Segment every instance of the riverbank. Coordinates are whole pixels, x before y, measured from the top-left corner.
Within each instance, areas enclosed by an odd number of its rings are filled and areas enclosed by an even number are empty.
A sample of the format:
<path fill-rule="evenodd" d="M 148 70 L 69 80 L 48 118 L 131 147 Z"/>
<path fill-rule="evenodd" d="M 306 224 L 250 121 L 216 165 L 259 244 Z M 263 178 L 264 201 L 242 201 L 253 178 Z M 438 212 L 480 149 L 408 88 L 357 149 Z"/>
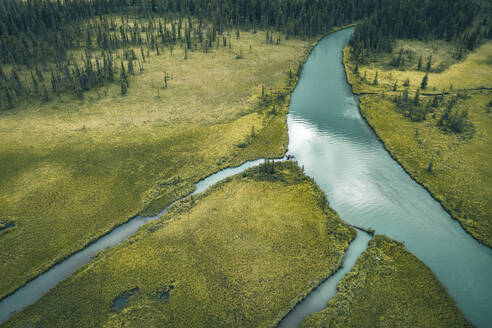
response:
<path fill-rule="evenodd" d="M 249 159 L 283 157 L 288 143 L 286 117 L 289 95 L 295 84 L 294 72 L 309 50 L 309 42 L 294 39 L 282 41 L 279 45 L 266 44 L 264 32 L 244 33 L 232 45 L 208 51 L 190 51 L 186 60 L 183 48 L 175 49 L 172 56 L 166 48 L 159 56 L 152 54 L 146 58 L 145 71 L 129 77 L 130 87 L 126 96 L 120 94 L 119 85 L 109 84 L 101 89 L 87 92 L 82 100 L 63 95 L 46 103 L 23 103 L 12 110 L 0 112 L 0 166 L 3 173 L 0 179 L 0 221 L 15 224 L 0 234 L 0 270 L 3 274 L 0 284 L 1 299 L 54 265 L 139 213 L 147 215 L 154 214 L 173 201 L 192 191 L 195 182 L 223 168 L 238 165 Z M 165 72 L 172 76 L 165 89 L 162 80 Z M 237 60 L 236 53 L 241 50 L 244 55 Z M 262 98 L 262 84 L 265 90 Z"/>
<path fill-rule="evenodd" d="M 365 94 L 360 100 L 360 112 L 389 152 L 415 180 L 425 187 L 438 202 L 478 241 L 492 247 L 492 190 L 489 186 L 492 179 L 492 157 L 488 150 L 492 145 L 492 116 L 489 109 L 489 104 L 492 100 L 492 93 L 488 89 L 492 84 L 492 66 L 485 60 L 492 43 L 487 43 L 460 62 L 454 62 L 446 66 L 438 55 L 436 61 L 443 67 L 442 71 L 429 73 L 429 87 L 421 92 L 420 102 L 422 107 L 430 108 L 424 120 L 413 121 L 395 103 L 393 99 L 401 95 L 403 88 L 397 81 L 401 83 L 404 76 L 408 77 L 410 98 L 420 87 L 420 80 L 425 73 L 413 70 L 395 70 L 383 65 L 390 55 L 379 59 L 373 64 L 359 65 L 359 73 L 355 74 L 355 64 L 350 60 L 349 47 L 345 48 L 343 61 L 346 69 L 347 79 L 355 94 Z M 467 113 L 466 124 L 463 132 L 457 133 L 439 127 L 439 122 L 450 101 L 456 101 L 456 113 Z M 435 95 L 441 96 L 440 105 L 430 106 L 430 102 L 435 102 Z M 378 84 L 370 83 L 378 71 Z M 461 74 L 462 78 L 455 80 L 456 74 Z M 398 91 L 393 91 L 396 83 Z"/>
<path fill-rule="evenodd" d="M 404 245 L 381 235 L 377 235 L 370 241 L 368 249 L 360 256 L 353 270 L 346 275 L 338 285 L 338 292 L 329 302 L 326 308 L 322 311 L 311 315 L 303 321 L 302 327 L 393 327 L 397 326 L 410 327 L 473 327 L 466 320 L 461 311 L 443 286 L 428 267 L 416 257 L 406 250 Z"/>
<path fill-rule="evenodd" d="M 255 167 L 215 185 L 202 194 L 187 198 L 172 207 L 163 220 L 148 225 L 136 235 L 120 245 L 103 253 L 93 262 L 50 291 L 39 301 L 5 323 L 5 327 L 19 327 L 29 323 L 43 325 L 63 325 L 77 322 L 83 326 L 117 326 L 122 323 L 149 326 L 157 323 L 178 326 L 269 326 L 277 322 L 295 305 L 339 267 L 349 243 L 356 233 L 344 224 L 333 210 L 329 208 L 323 193 L 311 178 L 306 177 L 294 162 L 287 161 Z M 112 309 L 113 301 L 137 286 L 139 291 L 130 295 L 122 310 Z"/>
<path fill-rule="evenodd" d="M 191 161 L 172 170 L 174 171 L 191 170 L 191 176 L 185 180 L 183 176 L 179 175 L 166 179 L 169 174 L 169 167 L 162 168 L 166 162 L 162 162 L 163 157 L 159 156 L 160 163 L 153 162 L 146 164 L 151 165 L 158 164 L 166 173 L 157 172 L 159 183 L 144 193 L 144 199 L 138 214 L 144 216 L 154 216 L 169 204 L 189 193 L 193 190 L 193 185 L 205 177 L 215 173 L 227 167 L 236 167 L 247 161 L 259 158 L 282 158 L 287 150 L 288 138 L 286 118 L 290 101 L 290 95 L 296 86 L 303 65 L 311 50 L 319 41 L 322 37 L 307 41 L 293 40 L 281 43 L 282 47 L 264 45 L 261 39 L 262 32 L 252 33 L 245 32 L 236 42 L 241 50 L 249 44 L 249 54 L 240 59 L 248 59 L 255 58 L 254 63 L 262 73 L 254 76 L 255 80 L 264 78 L 268 75 L 268 84 L 253 88 L 244 108 L 242 106 L 245 94 L 238 95 L 236 100 L 226 97 L 225 101 L 233 110 L 237 107 L 240 112 L 236 114 L 237 120 L 229 123 L 236 137 L 239 131 L 235 130 L 238 126 L 242 126 L 252 118 L 256 119 L 260 118 L 260 125 L 253 122 L 245 124 L 252 124 L 250 131 L 243 131 L 246 135 L 229 149 L 229 154 L 223 154 L 216 164 L 200 162 L 199 166 L 189 167 Z M 171 60 L 181 62 L 181 66 L 193 59 L 197 60 L 197 54 L 199 58 L 196 64 L 201 69 L 213 63 L 219 66 L 222 62 L 230 66 L 228 62 L 231 58 L 226 54 L 221 53 L 222 48 L 218 47 L 215 51 L 207 51 L 213 53 L 212 58 L 208 56 L 201 58 L 204 53 L 189 53 L 187 60 L 173 58 L 172 54 L 168 56 L 155 57 L 154 60 L 158 60 L 158 66 Z M 74 243 L 70 245 L 72 252 L 58 257 L 49 262 L 46 269 L 59 263 L 75 252 L 87 247 L 101 237 L 132 219 L 135 214 L 124 221 L 116 223 L 107 230 L 93 236 L 79 249 L 75 248 Z M 200 125 L 213 126 L 213 131 L 201 131 L 194 125 L 189 126 L 188 132 L 195 132 L 196 136 L 201 133 L 210 134 L 214 135 L 223 129 L 228 130 L 227 123 L 222 123 L 220 119 L 218 124 L 213 123 L 217 118 L 213 118 L 211 123 L 209 116 L 205 119 L 199 115 Z M 9 290 L 3 295 L 0 291 L 0 299 L 10 295 L 18 289 L 44 272 L 41 267 L 19 286 L 11 285 Z M 262 65 L 266 64 L 265 59 L 269 58 L 271 50 L 289 51 L 289 53 L 279 53 L 280 57 L 273 60 L 274 66 L 270 66 L 266 70 Z M 232 82 L 223 90 L 237 92 L 237 80 Z M 169 104 L 162 103 L 160 94 L 162 90 L 158 85 L 155 89 L 160 89 L 159 95 L 156 99 L 160 106 L 165 106 L 164 110 L 168 110 Z M 293 58 L 286 60 L 286 55 L 292 55 L 291 51 L 297 47 L 300 48 Z M 353 26 L 354 24 L 334 28 L 331 33 Z M 190 155 L 190 148 L 178 152 L 178 154 L 186 156 Z M 132 105 L 138 109 L 153 98 L 148 98 L 142 103 Z M 157 68 L 152 72 L 153 76 L 146 76 L 146 79 L 150 79 L 157 74 L 162 67 Z M 228 54 L 235 54 L 236 48 L 229 46 Z M 94 113 L 84 113 L 80 117 L 87 119 Z M 260 55 L 254 50 L 253 45 L 260 46 Z M 83 108 L 83 101 L 79 104 L 74 104 L 76 109 Z M 279 65 L 285 65 L 288 71 L 284 73 Z M 197 153 L 211 156 L 208 152 L 202 150 Z M 201 105 L 211 106 L 203 98 Z M 186 108 L 182 115 L 191 115 Z M 177 158 L 165 158 L 175 163 Z M 61 105 L 65 102 L 62 97 L 58 99 Z M 96 90 L 97 98 L 101 99 L 101 94 Z M 153 134 L 152 128 L 144 133 Z M 87 133 L 87 129 L 84 123 L 83 132 Z M 45 105 L 40 104 L 42 110 L 46 110 Z M 63 106 L 65 110 L 69 108 L 68 104 Z M 183 129 L 189 124 L 181 124 Z M 273 74 L 265 75 L 274 69 Z M 200 166 L 209 165 L 206 169 Z M 191 142 L 198 141 L 195 137 Z M 260 57 L 267 54 L 267 58 Z M 155 87 L 153 81 L 150 86 Z M 109 90 L 105 90 L 106 97 Z M 140 127 L 134 126 L 133 128 L 141 129 Z M 149 144 L 149 140 L 145 140 L 146 144 Z M 213 153 L 218 152 L 215 147 Z M 132 174 L 139 174 L 139 172 L 132 172 Z M 20 108 L 25 111 L 29 108 Z M 190 91 L 192 96 L 195 91 Z M 94 101 L 89 95 L 89 100 Z M 59 105 L 55 100 L 55 106 Z M 242 104 L 238 108 L 238 102 Z M 176 113 L 175 108 L 171 112 Z M 193 149 L 198 147 L 194 144 Z M 214 86 L 209 84 L 209 88 Z M 268 89 L 268 85 L 273 86 Z M 135 139 L 134 135 L 130 139 Z M 153 152 L 157 151 L 153 147 Z M 162 153 L 162 149 L 157 150 Z M 145 124 L 150 123 L 146 120 Z M 178 132 L 182 134 L 183 130 Z M 113 157 L 109 156 L 108 160 Z M 139 158 L 139 162 L 143 159 Z M 82 204 L 86 206 L 90 204 Z"/>

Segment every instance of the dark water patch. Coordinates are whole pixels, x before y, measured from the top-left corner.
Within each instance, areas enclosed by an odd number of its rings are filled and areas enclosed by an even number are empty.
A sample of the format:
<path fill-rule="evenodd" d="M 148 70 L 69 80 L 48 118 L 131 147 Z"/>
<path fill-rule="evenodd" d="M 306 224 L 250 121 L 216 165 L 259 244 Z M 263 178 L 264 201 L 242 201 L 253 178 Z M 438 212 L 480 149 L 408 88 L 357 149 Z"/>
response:
<path fill-rule="evenodd" d="M 165 302 L 168 301 L 171 295 L 171 293 L 174 289 L 174 286 L 173 285 L 165 287 L 159 291 L 157 291 L 156 295 L 161 302 Z"/>
<path fill-rule="evenodd" d="M 141 226 L 149 222 L 157 220 L 167 213 L 167 207 L 155 216 L 149 217 L 137 216 L 133 218 L 104 235 L 81 250 L 73 254 L 63 261 L 55 265 L 45 272 L 31 280 L 11 294 L 0 300 L 0 323 L 4 322 L 14 313 L 22 310 L 27 306 L 39 300 L 42 296 L 59 283 L 67 278 L 74 272 L 94 259 L 99 252 L 107 248 L 115 246 L 128 238 L 138 232 Z M 195 191 L 191 194 L 197 194 L 206 190 L 211 186 L 220 181 L 261 163 L 265 160 L 259 158 L 258 160 L 246 162 L 240 166 L 231 168 L 227 168 L 209 176 L 195 184 Z"/>
<path fill-rule="evenodd" d="M 0 222 L 0 232 L 4 231 L 10 228 L 15 226 L 16 225 L 12 222 Z"/>
<path fill-rule="evenodd" d="M 139 288 L 137 287 L 135 288 L 125 292 L 119 296 L 114 299 L 113 302 L 112 308 L 117 310 L 121 310 L 125 307 L 127 303 L 130 298 L 131 297 L 139 293 Z"/>

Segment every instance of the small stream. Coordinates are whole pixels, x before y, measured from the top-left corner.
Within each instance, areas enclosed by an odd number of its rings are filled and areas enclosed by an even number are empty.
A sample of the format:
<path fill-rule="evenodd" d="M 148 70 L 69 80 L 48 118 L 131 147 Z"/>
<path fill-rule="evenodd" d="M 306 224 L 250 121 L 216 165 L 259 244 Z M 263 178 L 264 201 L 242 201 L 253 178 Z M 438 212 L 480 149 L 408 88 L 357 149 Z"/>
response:
<path fill-rule="evenodd" d="M 342 60 L 342 49 L 347 43 L 354 29 L 346 29 L 327 36 L 314 48 L 303 68 L 299 82 L 291 97 L 290 112 L 288 116 L 289 136 L 289 151 L 326 194 L 331 206 L 336 210 L 344 221 L 365 228 L 373 228 L 379 233 L 405 243 L 408 249 L 428 265 L 446 287 L 470 321 L 478 327 L 489 327 L 492 322 L 492 250 L 478 243 L 460 227 L 428 192 L 418 184 L 391 158 L 373 132 L 360 115 L 357 100 L 346 81 Z M 91 260 L 101 250 L 114 246 L 137 232 L 139 228 L 147 222 L 159 219 L 167 212 L 167 208 L 154 217 L 137 216 L 45 272 L 0 302 L 0 323 L 8 319 L 14 311 L 18 311 L 35 302 L 48 291 Z M 280 327 L 297 327 L 306 315 L 323 309 L 336 292 L 336 284 L 351 269 L 362 252 L 366 249 L 370 236 L 358 230 L 356 239 L 351 243 L 344 257 L 343 267 L 324 282 L 290 312 L 280 323 Z M 262 159 L 246 163 L 236 168 L 225 169 L 197 183 L 193 194 L 199 193 L 221 180 L 260 163 Z"/>
<path fill-rule="evenodd" d="M 372 236 L 365 232 L 356 229 L 357 235 L 354 240 L 350 243 L 349 248 L 346 250 L 342 265 L 337 272 L 328 278 L 313 291 L 301 302 L 285 317 L 284 317 L 277 327 L 282 328 L 292 328 L 299 327 L 303 319 L 311 313 L 318 312 L 324 309 L 331 298 L 336 294 L 339 281 L 350 271 L 351 271 L 360 255 L 367 249 L 369 241 L 371 240 Z"/>
<path fill-rule="evenodd" d="M 29 305 L 34 303 L 52 288 L 67 278 L 74 272 L 91 261 L 98 252 L 107 248 L 113 247 L 138 232 L 139 228 L 148 222 L 160 219 L 163 215 L 167 213 L 167 208 L 164 208 L 158 215 L 151 217 L 136 216 L 113 230 L 85 248 L 80 251 L 75 253 L 63 261 L 48 270 L 17 290 L 16 292 L 0 301 L 0 323 L 4 322 L 15 312 L 20 311 Z M 201 193 L 219 181 L 257 165 L 264 161 L 262 158 L 254 161 L 249 161 L 238 167 L 224 169 L 202 180 L 196 184 L 193 194 Z"/>
<path fill-rule="evenodd" d="M 304 66 L 298 83 L 291 97 L 290 111 L 288 116 L 289 136 L 289 153 L 294 154 L 300 166 L 304 166 L 306 174 L 312 177 L 326 194 L 330 204 L 345 222 L 365 228 L 372 228 L 378 233 L 405 243 L 406 247 L 429 267 L 446 287 L 464 313 L 467 319 L 478 327 L 492 327 L 492 249 L 480 244 L 464 231 L 461 227 L 423 187 L 415 182 L 389 154 L 360 114 L 358 106 L 358 98 L 352 94 L 351 88 L 347 83 L 342 60 L 342 51 L 353 32 L 352 28 L 334 33 L 324 38 L 313 50 Z M 314 311 L 319 311 L 319 305 L 307 306 Z"/>

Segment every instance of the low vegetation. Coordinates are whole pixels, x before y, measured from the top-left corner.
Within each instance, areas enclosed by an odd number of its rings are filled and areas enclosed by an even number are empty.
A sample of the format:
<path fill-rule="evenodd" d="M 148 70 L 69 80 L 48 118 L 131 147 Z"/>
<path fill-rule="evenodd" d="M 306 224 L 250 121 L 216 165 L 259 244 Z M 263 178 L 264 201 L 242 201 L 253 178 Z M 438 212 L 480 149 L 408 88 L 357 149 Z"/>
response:
<path fill-rule="evenodd" d="M 285 118 L 289 94 L 296 82 L 296 72 L 311 43 L 309 39 L 331 31 L 335 27 L 365 21 L 385 19 L 379 28 L 396 34 L 380 36 L 373 28 L 365 35 L 359 35 L 370 49 L 384 45 L 396 37 L 459 37 L 476 45 L 491 23 L 485 20 L 477 37 L 468 31 L 480 7 L 471 0 L 405 1 L 398 7 L 391 1 L 364 0 L 302 1 L 292 0 L 243 2 L 234 0 L 221 2 L 158 0 L 29 1 L 5 0 L 0 3 L 0 214 L 0 222 L 14 223 L 0 235 L 0 270 L 6 278 L 0 280 L 0 299 L 27 281 L 137 213 L 152 214 L 192 190 L 194 182 L 220 169 L 252 158 L 281 156 L 285 152 L 287 141 Z M 408 17 L 412 29 L 396 25 L 389 17 Z M 454 29 L 433 22 L 444 19 Z"/>
<path fill-rule="evenodd" d="M 361 112 L 390 152 L 415 179 L 429 190 L 461 225 L 477 239 L 487 245 L 492 247 L 492 190 L 489 185 L 492 180 L 492 155 L 489 150 L 492 146 L 492 116 L 491 112 L 492 92 L 492 42 L 487 42 L 471 52 L 467 50 L 460 59 L 449 55 L 460 51 L 460 46 L 452 42 L 433 42 L 399 41 L 398 45 L 403 51 L 395 49 L 393 53 L 377 55 L 375 61 L 358 64 L 351 55 L 350 48 L 345 49 L 344 61 L 348 79 L 355 93 L 370 93 L 361 98 Z M 396 68 L 390 65 L 402 52 L 407 66 Z M 424 58 L 422 68 L 418 69 L 419 53 Z"/>
<path fill-rule="evenodd" d="M 45 326 L 112 327 L 146 326 L 201 327 L 253 327 L 274 325 L 304 296 L 339 267 L 349 243 L 355 236 L 354 230 L 343 223 L 334 211 L 329 208 L 324 194 L 311 178 L 306 177 L 293 161 L 276 163 L 266 163 L 220 182 L 202 194 L 184 199 L 175 204 L 163 219 L 148 225 L 133 237 L 113 249 L 103 252 L 90 264 L 53 289 L 36 303 L 6 322 L 5 327 Z"/>
<path fill-rule="evenodd" d="M 288 144 L 286 116 L 290 92 L 296 83 L 299 64 L 312 46 L 310 42 L 282 38 L 279 44 L 266 42 L 266 32 L 249 33 L 242 31 L 238 38 L 234 33 L 231 47 L 222 44 L 207 51 L 188 51 L 178 45 L 171 54 L 168 47 L 158 55 L 154 51 L 146 60 L 144 72 L 128 75 L 129 86 L 126 96 L 122 96 L 120 85 L 116 83 L 86 91 L 82 99 L 63 93 L 47 102 L 35 100 L 21 102 L 13 109 L 0 112 L 0 221 L 16 224 L 0 234 L 0 299 L 52 265 L 138 213 L 154 214 L 171 202 L 190 192 L 197 181 L 227 166 L 238 165 L 248 159 L 282 157 Z"/>
<path fill-rule="evenodd" d="M 378 235 L 371 240 L 368 248 L 361 256 L 352 270 L 338 283 L 338 293 L 331 299 L 326 308 L 322 311 L 311 315 L 303 321 L 302 327 L 473 327 L 466 320 L 450 295 L 428 267 L 417 258 L 405 249 L 405 246 L 384 236 Z"/>

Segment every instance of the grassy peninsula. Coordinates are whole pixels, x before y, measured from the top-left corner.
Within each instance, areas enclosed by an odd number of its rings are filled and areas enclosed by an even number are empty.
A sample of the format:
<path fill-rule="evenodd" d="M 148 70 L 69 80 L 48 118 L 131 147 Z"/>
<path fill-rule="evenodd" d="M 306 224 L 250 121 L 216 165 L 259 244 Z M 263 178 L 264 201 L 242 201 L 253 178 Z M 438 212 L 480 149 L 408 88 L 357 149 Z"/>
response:
<path fill-rule="evenodd" d="M 126 95 L 122 95 L 119 83 L 113 83 L 85 92 L 82 100 L 64 92 L 46 102 L 33 99 L 21 102 L 13 109 L 0 112 L 0 222 L 14 225 L 0 232 L 0 299 L 52 265 L 138 213 L 151 214 L 158 212 L 168 204 L 191 191 L 195 182 L 227 166 L 238 165 L 248 159 L 282 157 L 288 142 L 285 118 L 290 93 L 296 81 L 295 72 L 311 43 L 297 39 L 283 40 L 278 44 L 267 43 L 265 32 L 232 34 L 223 33 L 229 44 L 202 50 L 189 50 L 178 45 L 171 51 L 169 47 L 162 47 L 158 56 L 155 51 L 145 58 L 144 70 L 128 76 L 129 87 Z"/>
<path fill-rule="evenodd" d="M 327 308 L 320 312 L 308 316 L 303 322 L 302 327 L 473 327 L 466 320 L 452 298 L 427 266 L 405 249 L 404 245 L 381 235 L 376 235 L 370 242 L 368 248 L 361 256 L 352 270 L 338 283 L 338 292 L 329 302 Z"/>
<path fill-rule="evenodd" d="M 490 151 L 492 144 L 492 42 L 486 42 L 472 51 L 464 49 L 457 43 L 442 41 L 423 42 L 419 41 L 399 40 L 391 53 L 382 53 L 359 64 L 352 56 L 350 47 L 345 48 L 344 59 L 348 80 L 355 93 L 363 94 L 360 107 L 362 114 L 373 128 L 388 150 L 416 180 L 427 188 L 462 226 L 477 239 L 488 246 L 492 246 L 492 155 Z"/>
<path fill-rule="evenodd" d="M 222 181 L 204 193 L 179 201 L 161 221 L 149 224 L 136 235 L 113 249 L 104 252 L 93 262 L 53 289 L 39 301 L 6 322 L 4 327 L 45 326 L 114 327 L 142 326 L 205 327 L 232 326 L 253 327 L 274 325 L 305 295 L 341 265 L 345 249 L 354 236 L 353 229 L 344 225 L 335 212 L 329 208 L 324 194 L 311 178 L 306 177 L 295 163 L 289 162 L 264 164 Z M 113 301 L 121 295 L 131 295 L 122 309 L 113 309 Z"/>

